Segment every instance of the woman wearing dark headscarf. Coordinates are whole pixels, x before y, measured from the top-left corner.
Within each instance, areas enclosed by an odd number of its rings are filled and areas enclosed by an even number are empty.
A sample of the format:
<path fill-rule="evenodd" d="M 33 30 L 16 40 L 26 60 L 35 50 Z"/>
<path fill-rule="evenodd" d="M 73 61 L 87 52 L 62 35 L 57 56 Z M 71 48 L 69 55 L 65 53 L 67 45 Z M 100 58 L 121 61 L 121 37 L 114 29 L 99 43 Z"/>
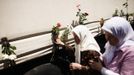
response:
<path fill-rule="evenodd" d="M 107 42 L 105 46 L 106 51 L 105 52 L 102 56 L 103 56 L 103 59 L 105 67 L 103 66 L 102 65 L 100 62 L 96 62 L 91 60 L 89 63 L 92 68 L 101 72 L 102 75 L 133 75 L 134 73 L 134 67 L 132 67 L 134 64 L 134 32 L 130 24 L 126 19 L 119 17 L 114 17 L 105 22 L 103 28 L 102 26 L 103 31 L 104 29 L 105 35 Z"/>

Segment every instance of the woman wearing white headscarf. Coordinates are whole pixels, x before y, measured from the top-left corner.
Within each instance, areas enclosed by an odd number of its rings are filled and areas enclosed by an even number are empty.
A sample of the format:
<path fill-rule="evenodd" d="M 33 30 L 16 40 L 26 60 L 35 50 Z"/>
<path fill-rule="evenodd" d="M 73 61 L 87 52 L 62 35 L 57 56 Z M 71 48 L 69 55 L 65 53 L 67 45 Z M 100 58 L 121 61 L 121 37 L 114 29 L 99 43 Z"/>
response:
<path fill-rule="evenodd" d="M 101 53 L 100 52 L 100 48 L 95 39 L 94 38 L 94 37 L 86 26 L 80 25 L 76 26 L 76 27 L 72 29 L 72 31 L 76 45 L 75 43 L 75 62 L 71 63 L 70 65 L 70 69 L 73 70 L 81 70 L 85 69 L 84 70 L 88 69 L 89 66 L 85 64 L 86 63 L 88 64 L 88 58 L 86 59 L 84 59 L 85 56 L 85 58 L 88 57 L 90 58 L 95 57 L 96 59 L 100 57 Z M 64 45 L 63 41 L 62 43 L 60 39 L 55 40 L 57 41 L 57 45 L 58 44 Z M 82 63 L 82 59 L 86 61 L 84 61 L 85 63 L 81 64 Z M 83 58 L 80 58 L 82 57 L 83 55 Z M 82 56 L 80 55 L 83 54 Z"/>
<path fill-rule="evenodd" d="M 71 63 L 70 68 L 73 70 L 77 69 L 81 69 L 84 68 L 81 64 L 80 66 L 81 60 L 81 56 L 82 58 L 81 54 L 82 52 L 90 50 L 90 51 L 94 51 L 98 53 L 100 55 L 101 55 L 100 52 L 100 48 L 95 39 L 94 38 L 94 37 L 86 26 L 80 25 L 76 27 L 72 30 L 72 32 L 76 43 L 75 48 L 75 63 Z"/>
<path fill-rule="evenodd" d="M 78 44 L 76 40 L 76 45 L 75 50 L 76 48 L 75 52 L 76 60 L 74 60 L 78 63 L 80 63 L 81 56 L 80 53 L 82 51 L 89 50 L 93 50 L 99 52 L 100 52 L 100 48 L 95 39 L 94 38 L 94 37 L 86 26 L 80 25 L 76 27 L 72 30 L 75 40 L 78 39 L 79 39 L 79 40 Z M 77 37 L 79 38 L 76 38 Z"/>
<path fill-rule="evenodd" d="M 93 69 L 100 71 L 102 75 L 133 75 L 134 73 L 134 67 L 132 67 L 134 64 L 134 32 L 130 24 L 126 19 L 119 17 L 114 17 L 105 22 L 103 28 L 102 26 L 103 31 L 104 29 L 105 35 L 107 42 L 105 46 L 106 51 L 105 52 L 103 55 L 103 58 L 105 66 L 104 68 L 100 62 L 91 62 L 89 63 Z"/>

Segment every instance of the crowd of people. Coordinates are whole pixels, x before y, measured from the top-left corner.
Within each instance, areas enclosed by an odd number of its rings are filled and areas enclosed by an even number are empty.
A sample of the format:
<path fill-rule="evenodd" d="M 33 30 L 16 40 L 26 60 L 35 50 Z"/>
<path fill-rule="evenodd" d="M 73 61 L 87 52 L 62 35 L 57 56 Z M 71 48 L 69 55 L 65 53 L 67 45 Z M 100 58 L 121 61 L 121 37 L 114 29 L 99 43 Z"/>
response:
<path fill-rule="evenodd" d="M 103 53 L 102 54 L 101 49 L 94 37 L 87 27 L 83 25 L 79 25 L 73 28 L 72 30 L 72 34 L 74 38 L 75 42 L 74 58 L 74 62 L 73 60 L 67 65 L 71 73 L 65 74 L 68 75 L 107 75 L 133 75 L 134 73 L 134 67 L 133 69 L 134 61 L 134 31 L 131 26 L 129 22 L 125 19 L 121 17 L 113 17 L 108 20 L 105 21 L 104 24 L 101 29 L 102 29 L 103 33 L 105 36 L 106 41 L 107 41 L 104 47 L 105 48 L 105 52 Z M 72 47 L 68 46 L 61 41 L 60 38 L 57 38 L 54 43 L 63 48 L 60 49 L 67 51 L 67 52 L 71 50 L 71 48 Z M 56 61 L 56 63 L 60 64 L 61 66 L 64 65 L 63 63 L 59 62 Z M 59 54 L 65 56 L 65 58 L 67 58 L 66 55 L 65 55 L 58 53 Z M 70 58 L 74 55 L 72 54 L 68 57 Z M 66 68 L 65 70 L 63 66 L 64 73 L 65 71 L 66 73 Z M 31 71 L 30 74 L 34 72 L 32 71 Z M 33 75 L 37 75 L 39 74 L 35 74 Z M 68 54 L 70 54 L 69 52 Z M 42 72 L 44 72 L 43 70 Z"/>

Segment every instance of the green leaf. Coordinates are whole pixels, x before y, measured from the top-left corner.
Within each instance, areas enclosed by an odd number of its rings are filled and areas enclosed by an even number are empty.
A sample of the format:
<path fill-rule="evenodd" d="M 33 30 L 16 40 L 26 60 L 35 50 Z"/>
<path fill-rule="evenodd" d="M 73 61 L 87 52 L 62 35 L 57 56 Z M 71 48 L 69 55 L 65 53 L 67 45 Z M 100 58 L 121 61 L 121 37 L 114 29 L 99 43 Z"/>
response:
<path fill-rule="evenodd" d="M 13 50 L 16 50 L 16 47 L 15 46 L 11 46 L 9 47 Z"/>

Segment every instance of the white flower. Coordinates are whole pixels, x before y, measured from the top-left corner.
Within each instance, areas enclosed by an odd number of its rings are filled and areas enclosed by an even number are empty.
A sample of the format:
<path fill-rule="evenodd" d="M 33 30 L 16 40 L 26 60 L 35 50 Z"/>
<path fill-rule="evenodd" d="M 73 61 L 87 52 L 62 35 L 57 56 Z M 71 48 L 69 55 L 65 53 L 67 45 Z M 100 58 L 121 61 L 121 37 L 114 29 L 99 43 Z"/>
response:
<path fill-rule="evenodd" d="M 15 54 L 11 54 L 10 56 L 9 54 L 9 59 L 11 60 L 15 60 L 13 59 L 17 58 Z"/>
<path fill-rule="evenodd" d="M 11 60 L 15 60 L 13 59 L 17 58 L 15 54 L 7 55 L 8 54 L 3 54 L 2 57 L 3 60 L 10 59 Z"/>
<path fill-rule="evenodd" d="M 2 57 L 3 60 L 9 59 L 9 55 L 5 54 L 3 54 Z"/>

